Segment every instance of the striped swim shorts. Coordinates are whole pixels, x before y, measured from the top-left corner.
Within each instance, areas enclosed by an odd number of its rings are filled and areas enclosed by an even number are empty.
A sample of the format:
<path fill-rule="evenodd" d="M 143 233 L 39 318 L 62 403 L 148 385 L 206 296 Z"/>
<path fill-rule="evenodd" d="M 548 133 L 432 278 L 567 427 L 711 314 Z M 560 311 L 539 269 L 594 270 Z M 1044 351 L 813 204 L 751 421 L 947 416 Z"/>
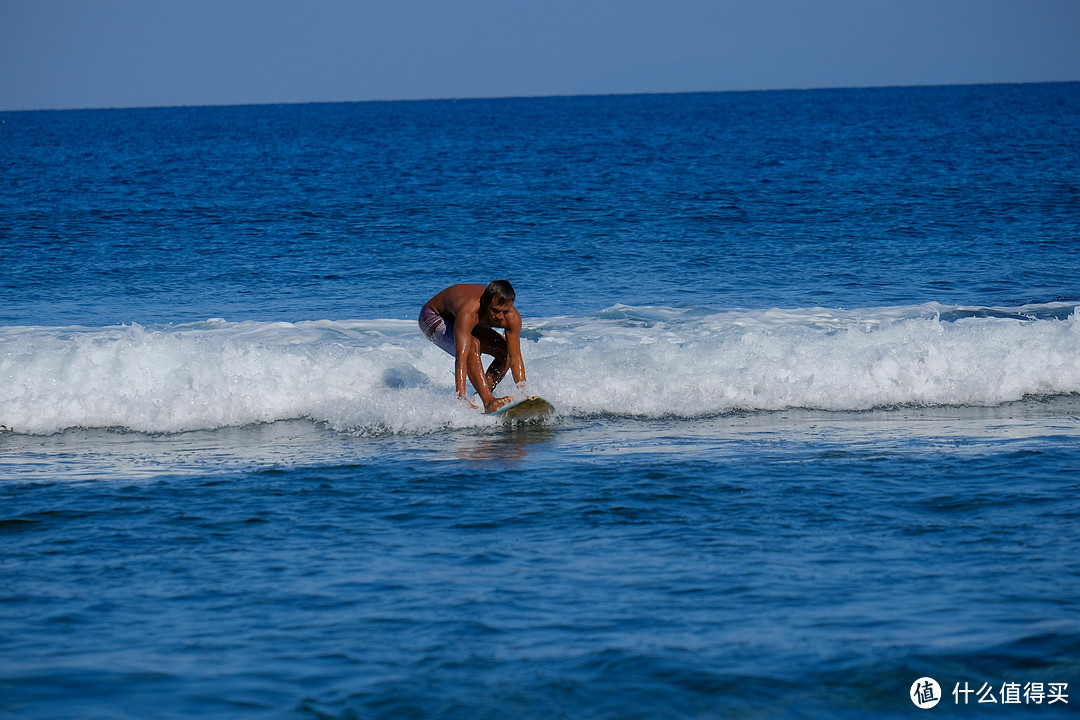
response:
<path fill-rule="evenodd" d="M 454 324 L 452 320 L 448 322 L 426 304 L 421 311 L 418 320 L 419 327 L 429 340 L 451 355 L 456 357 L 456 347 L 454 335 Z"/>

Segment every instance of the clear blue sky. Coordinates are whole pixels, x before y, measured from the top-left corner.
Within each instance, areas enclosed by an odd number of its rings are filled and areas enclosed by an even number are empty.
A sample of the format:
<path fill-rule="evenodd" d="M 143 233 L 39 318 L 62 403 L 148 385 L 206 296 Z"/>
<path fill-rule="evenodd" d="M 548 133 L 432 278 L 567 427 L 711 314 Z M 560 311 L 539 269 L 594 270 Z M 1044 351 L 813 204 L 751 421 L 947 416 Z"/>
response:
<path fill-rule="evenodd" d="M 229 104 L 474 97 L 1080 80 L 1080 0 L 0 0 L 0 110 L 17 109 Z"/>

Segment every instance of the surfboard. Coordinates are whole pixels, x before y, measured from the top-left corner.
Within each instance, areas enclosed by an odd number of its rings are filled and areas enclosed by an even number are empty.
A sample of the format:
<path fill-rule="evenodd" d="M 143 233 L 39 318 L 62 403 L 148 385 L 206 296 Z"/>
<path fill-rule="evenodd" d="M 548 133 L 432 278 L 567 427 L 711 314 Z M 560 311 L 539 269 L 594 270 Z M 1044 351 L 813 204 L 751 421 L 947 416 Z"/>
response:
<path fill-rule="evenodd" d="M 541 418 L 554 413 L 554 408 L 552 404 L 540 396 L 530 396 L 530 397 L 511 403 L 491 413 L 492 416 L 499 416 L 506 420 L 523 421 Z"/>

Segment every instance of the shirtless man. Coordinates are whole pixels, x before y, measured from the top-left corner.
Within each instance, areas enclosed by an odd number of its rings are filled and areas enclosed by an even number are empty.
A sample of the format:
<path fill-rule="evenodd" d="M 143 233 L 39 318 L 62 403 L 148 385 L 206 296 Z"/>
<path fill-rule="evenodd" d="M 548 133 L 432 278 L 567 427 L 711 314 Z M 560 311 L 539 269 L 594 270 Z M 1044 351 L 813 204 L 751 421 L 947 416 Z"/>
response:
<path fill-rule="evenodd" d="M 520 348 L 521 316 L 514 306 L 515 292 L 507 280 L 496 280 L 485 286 L 477 284 L 460 284 L 451 286 L 431 298 L 422 308 L 418 322 L 426 337 L 438 346 L 455 357 L 455 380 L 458 397 L 477 409 L 466 397 L 466 377 L 472 383 L 484 405 L 484 413 L 490 413 L 513 401 L 513 396 L 495 398 L 494 390 L 509 369 L 520 387 L 526 380 Z M 480 354 L 492 355 L 494 359 L 485 372 Z M 506 337 L 497 332 L 494 328 L 503 328 Z"/>

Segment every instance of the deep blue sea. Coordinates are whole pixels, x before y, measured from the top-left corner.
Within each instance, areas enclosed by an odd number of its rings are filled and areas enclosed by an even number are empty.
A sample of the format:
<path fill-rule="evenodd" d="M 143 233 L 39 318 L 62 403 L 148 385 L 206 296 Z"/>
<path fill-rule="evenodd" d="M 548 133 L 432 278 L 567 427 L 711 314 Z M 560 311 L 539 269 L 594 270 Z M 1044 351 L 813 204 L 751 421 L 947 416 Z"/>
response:
<path fill-rule="evenodd" d="M 542 719 L 1074 717 L 1080 701 L 1080 83 L 0 113 L 0 717 L 24 719 Z M 509 278 L 517 291 L 529 392 L 552 400 L 557 414 L 541 423 L 510 425 L 455 401 L 452 358 L 424 339 L 415 322 L 420 305 L 446 285 Z M 916 707 L 929 677 L 937 683 L 935 709 Z"/>

